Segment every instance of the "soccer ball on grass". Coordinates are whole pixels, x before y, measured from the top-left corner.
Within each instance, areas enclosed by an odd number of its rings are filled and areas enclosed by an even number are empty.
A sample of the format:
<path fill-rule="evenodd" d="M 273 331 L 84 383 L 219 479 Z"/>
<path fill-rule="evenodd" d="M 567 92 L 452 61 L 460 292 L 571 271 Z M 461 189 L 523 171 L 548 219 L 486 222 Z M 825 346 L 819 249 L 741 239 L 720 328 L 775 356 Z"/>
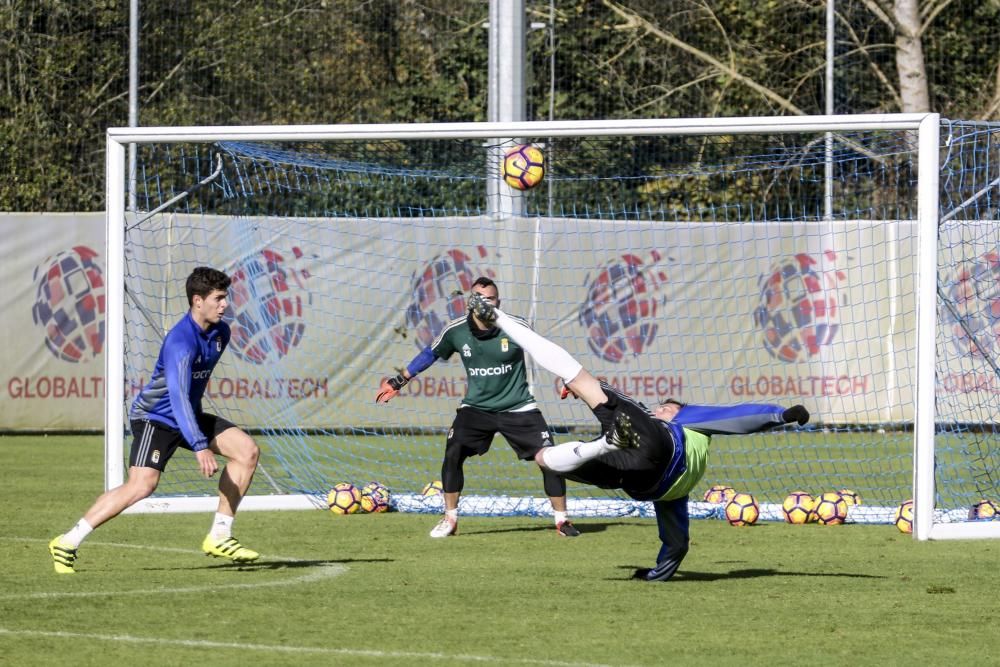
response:
<path fill-rule="evenodd" d="M 725 506 L 725 516 L 728 522 L 734 526 L 744 526 L 753 525 L 759 517 L 760 513 L 759 504 L 753 496 L 747 493 L 736 493 L 728 502 Z"/>
<path fill-rule="evenodd" d="M 435 480 L 425 485 L 422 490 L 421 495 L 426 498 L 436 496 L 443 494 L 443 483 L 439 480 Z"/>
<path fill-rule="evenodd" d="M 849 507 L 852 506 L 861 505 L 862 503 L 860 495 L 855 491 L 848 489 L 841 489 L 839 493 Z"/>
<path fill-rule="evenodd" d="M 804 524 L 808 522 L 815 506 L 815 500 L 811 494 L 801 491 L 792 491 L 784 500 L 782 504 L 782 513 L 786 521 L 791 524 Z"/>
<path fill-rule="evenodd" d="M 848 505 L 839 492 L 825 492 L 816 501 L 815 506 L 812 511 L 817 523 L 824 525 L 834 525 L 843 524 L 847 518 L 848 510 Z"/>
<path fill-rule="evenodd" d="M 971 506 L 968 516 L 970 520 L 992 520 L 997 518 L 1000 513 L 1000 506 L 994 501 L 987 499 L 982 499 Z"/>
<path fill-rule="evenodd" d="M 912 533 L 913 529 L 913 499 L 904 501 L 895 511 L 893 522 L 898 529 L 904 533 Z"/>
<path fill-rule="evenodd" d="M 726 485 L 715 485 L 706 491 L 704 498 L 705 501 L 716 504 L 726 503 L 736 495 L 735 489 Z"/>
<path fill-rule="evenodd" d="M 545 170 L 543 153 L 538 147 L 528 144 L 522 144 L 514 147 L 505 153 L 502 165 L 502 175 L 505 182 L 511 187 L 518 190 L 527 190 L 533 188 L 541 182 L 544 176 Z"/>
<path fill-rule="evenodd" d="M 389 510 L 390 500 L 390 493 L 387 487 L 378 482 L 374 481 L 365 485 L 361 491 L 361 511 L 368 513 L 381 513 Z"/>
<path fill-rule="evenodd" d="M 328 494 L 327 503 L 330 510 L 333 514 L 343 515 L 356 513 L 361 507 L 361 493 L 356 486 L 350 483 L 343 482 L 335 485 Z"/>

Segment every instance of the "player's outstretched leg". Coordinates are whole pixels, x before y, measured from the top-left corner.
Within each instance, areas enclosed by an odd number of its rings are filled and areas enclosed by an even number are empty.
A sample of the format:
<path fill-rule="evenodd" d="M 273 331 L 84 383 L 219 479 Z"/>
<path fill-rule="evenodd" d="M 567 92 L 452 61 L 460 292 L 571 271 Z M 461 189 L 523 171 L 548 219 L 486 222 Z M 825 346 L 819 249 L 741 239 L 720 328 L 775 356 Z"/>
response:
<path fill-rule="evenodd" d="M 202 547 L 203 552 L 207 555 L 230 560 L 236 563 L 246 563 L 256 561 L 261 554 L 243 546 L 235 537 L 230 537 L 217 541 L 209 535 L 203 540 Z"/>
<path fill-rule="evenodd" d="M 51 540 L 48 545 L 48 549 L 52 558 L 55 572 L 61 574 L 75 574 L 75 562 L 77 558 L 77 549 L 69 546 L 61 542 L 62 534 Z"/>
<path fill-rule="evenodd" d="M 608 443 L 617 448 L 622 449 L 634 449 L 639 447 L 639 436 L 632 424 L 631 417 L 626 413 L 620 411 L 615 420 L 615 424 L 608 433 L 606 439 Z"/>

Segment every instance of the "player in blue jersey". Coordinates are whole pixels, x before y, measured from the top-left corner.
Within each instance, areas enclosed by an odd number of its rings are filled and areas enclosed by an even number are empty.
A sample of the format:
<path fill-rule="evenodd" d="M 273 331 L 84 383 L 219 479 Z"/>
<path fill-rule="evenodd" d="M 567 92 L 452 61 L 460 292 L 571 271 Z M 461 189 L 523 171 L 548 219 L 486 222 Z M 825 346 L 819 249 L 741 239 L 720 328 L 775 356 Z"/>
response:
<path fill-rule="evenodd" d="M 492 305 L 474 295 L 470 300 L 470 309 L 483 321 L 494 322 L 543 367 L 562 378 L 569 392 L 585 401 L 602 424 L 602 436 L 588 442 L 569 442 L 539 451 L 535 460 L 544 468 L 555 471 L 569 479 L 604 488 L 619 488 L 636 500 L 653 501 L 661 544 L 655 567 L 637 571 L 636 576 L 647 581 L 666 581 L 674 575 L 689 549 L 688 495 L 700 480 L 706 467 L 710 440 L 713 435 L 753 433 L 788 424 L 804 425 L 809 420 L 809 412 L 801 404 L 790 408 L 766 404 L 742 404 L 731 406 L 686 405 L 670 399 L 652 410 L 621 392 L 598 380 L 564 349 L 521 324 Z"/>
<path fill-rule="evenodd" d="M 225 273 L 208 267 L 197 267 L 186 280 L 186 291 L 190 310 L 166 335 L 150 380 L 135 399 L 129 415 L 134 438 L 131 447 L 127 482 L 102 494 L 74 527 L 48 544 L 56 573 L 74 574 L 78 547 L 91 531 L 151 494 L 156 488 L 165 465 L 179 447 L 192 451 L 204 476 L 210 479 L 218 470 L 216 453 L 228 459 L 219 479 L 219 505 L 210 531 L 203 541 L 202 549 L 206 554 L 239 562 L 250 562 L 260 558 L 258 553 L 241 545 L 231 534 L 234 516 L 252 481 L 259 455 L 259 447 L 246 432 L 227 420 L 203 411 L 201 401 L 212 372 L 230 341 L 230 327 L 223 319 L 230 279 Z"/>

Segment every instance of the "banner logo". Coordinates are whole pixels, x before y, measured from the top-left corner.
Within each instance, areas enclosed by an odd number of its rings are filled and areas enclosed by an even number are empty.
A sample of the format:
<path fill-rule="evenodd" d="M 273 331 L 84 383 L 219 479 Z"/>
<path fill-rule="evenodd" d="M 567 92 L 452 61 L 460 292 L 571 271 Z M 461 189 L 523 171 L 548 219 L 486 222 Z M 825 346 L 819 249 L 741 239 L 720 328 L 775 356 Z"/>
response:
<path fill-rule="evenodd" d="M 1000 255 L 996 249 L 982 255 L 971 262 L 967 262 L 952 275 L 942 279 L 941 286 L 945 297 L 940 306 L 940 318 L 950 335 L 952 346 L 960 356 L 981 358 L 994 356 L 1000 349 Z"/>
<path fill-rule="evenodd" d="M 106 295 L 102 269 L 96 262 L 98 254 L 88 247 L 81 245 L 49 257 L 34 269 L 32 280 L 36 288 L 32 313 L 33 321 L 44 330 L 46 347 L 58 358 L 68 362 L 79 363 L 93 360 L 102 352 L 105 338 Z"/>
<path fill-rule="evenodd" d="M 303 253 L 298 247 L 294 247 L 290 258 L 269 247 L 241 260 L 230 271 L 232 282 L 229 293 L 230 306 L 227 310 L 227 318 L 232 330 L 230 347 L 240 359 L 257 365 L 282 359 L 301 341 L 305 328 L 304 314 L 307 306 L 311 305 L 311 295 L 305 285 L 311 274 L 303 265 Z"/>
<path fill-rule="evenodd" d="M 496 272 L 484 265 L 489 253 L 484 246 L 477 246 L 475 260 L 463 250 L 454 248 L 432 258 L 423 269 L 411 275 L 412 289 L 411 300 L 406 312 L 406 325 L 416 333 L 415 345 L 420 349 L 430 345 L 448 322 L 466 314 L 466 296 L 471 290 L 473 282 L 480 276 L 495 278 Z"/>
<path fill-rule="evenodd" d="M 578 320 L 586 329 L 588 345 L 593 353 L 605 361 L 619 363 L 628 355 L 638 356 L 654 341 L 658 327 L 656 317 L 658 305 L 666 302 L 666 296 L 658 294 L 667 283 L 667 274 L 658 267 L 663 258 L 658 251 L 652 250 L 648 265 L 637 255 L 629 254 L 608 261 L 599 268 L 592 280 L 589 274 L 584 281 L 587 286 L 586 301 L 579 307 Z"/>
<path fill-rule="evenodd" d="M 760 279 L 760 304 L 754 313 L 754 321 L 763 332 L 763 345 L 773 357 L 789 363 L 808 360 L 834 341 L 839 328 L 839 310 L 846 302 L 846 274 L 836 267 L 837 255 L 830 250 L 817 257 L 803 253 L 780 259 Z"/>

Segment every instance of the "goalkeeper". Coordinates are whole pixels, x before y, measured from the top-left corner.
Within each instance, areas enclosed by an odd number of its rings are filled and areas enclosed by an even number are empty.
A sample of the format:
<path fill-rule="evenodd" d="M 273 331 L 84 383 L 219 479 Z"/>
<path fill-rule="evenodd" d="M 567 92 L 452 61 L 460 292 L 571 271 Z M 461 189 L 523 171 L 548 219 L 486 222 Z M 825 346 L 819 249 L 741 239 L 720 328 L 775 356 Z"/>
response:
<path fill-rule="evenodd" d="M 716 434 L 748 434 L 791 423 L 806 424 L 809 418 L 808 412 L 801 404 L 788 409 L 768 404 L 743 404 L 732 406 L 706 406 L 686 405 L 670 400 L 652 410 L 594 377 L 564 349 L 521 324 L 486 301 L 473 295 L 468 306 L 481 321 L 495 323 L 543 367 L 564 380 L 567 391 L 584 400 L 601 423 L 603 436 L 588 442 L 569 442 L 539 451 L 535 458 L 539 465 L 572 480 L 604 488 L 619 488 L 636 500 L 652 501 L 662 544 L 654 568 L 636 571 L 636 577 L 651 581 L 666 581 L 674 575 L 689 549 L 688 494 L 701 479 L 707 462 L 710 437 Z"/>
<path fill-rule="evenodd" d="M 448 432 L 442 469 L 445 514 L 430 533 L 433 538 L 453 536 L 457 531 L 459 499 L 464 486 L 463 464 L 468 457 L 487 453 L 497 432 L 504 436 L 521 461 L 535 458 L 538 451 L 553 444 L 550 430 L 527 384 L 523 350 L 499 329 L 469 313 L 448 323 L 431 345 L 416 356 L 402 373 L 382 381 L 376 400 L 379 404 L 390 401 L 411 378 L 432 365 L 438 359 L 447 359 L 458 351 L 467 374 L 467 391 Z M 576 538 L 580 533 L 566 515 L 566 481 L 553 471 L 542 468 L 544 488 L 552 506 L 557 535 Z M 480 276 L 472 285 L 473 294 L 488 302 L 499 304 L 499 292 L 494 280 Z M 529 329 L 522 319 L 522 328 Z"/>

